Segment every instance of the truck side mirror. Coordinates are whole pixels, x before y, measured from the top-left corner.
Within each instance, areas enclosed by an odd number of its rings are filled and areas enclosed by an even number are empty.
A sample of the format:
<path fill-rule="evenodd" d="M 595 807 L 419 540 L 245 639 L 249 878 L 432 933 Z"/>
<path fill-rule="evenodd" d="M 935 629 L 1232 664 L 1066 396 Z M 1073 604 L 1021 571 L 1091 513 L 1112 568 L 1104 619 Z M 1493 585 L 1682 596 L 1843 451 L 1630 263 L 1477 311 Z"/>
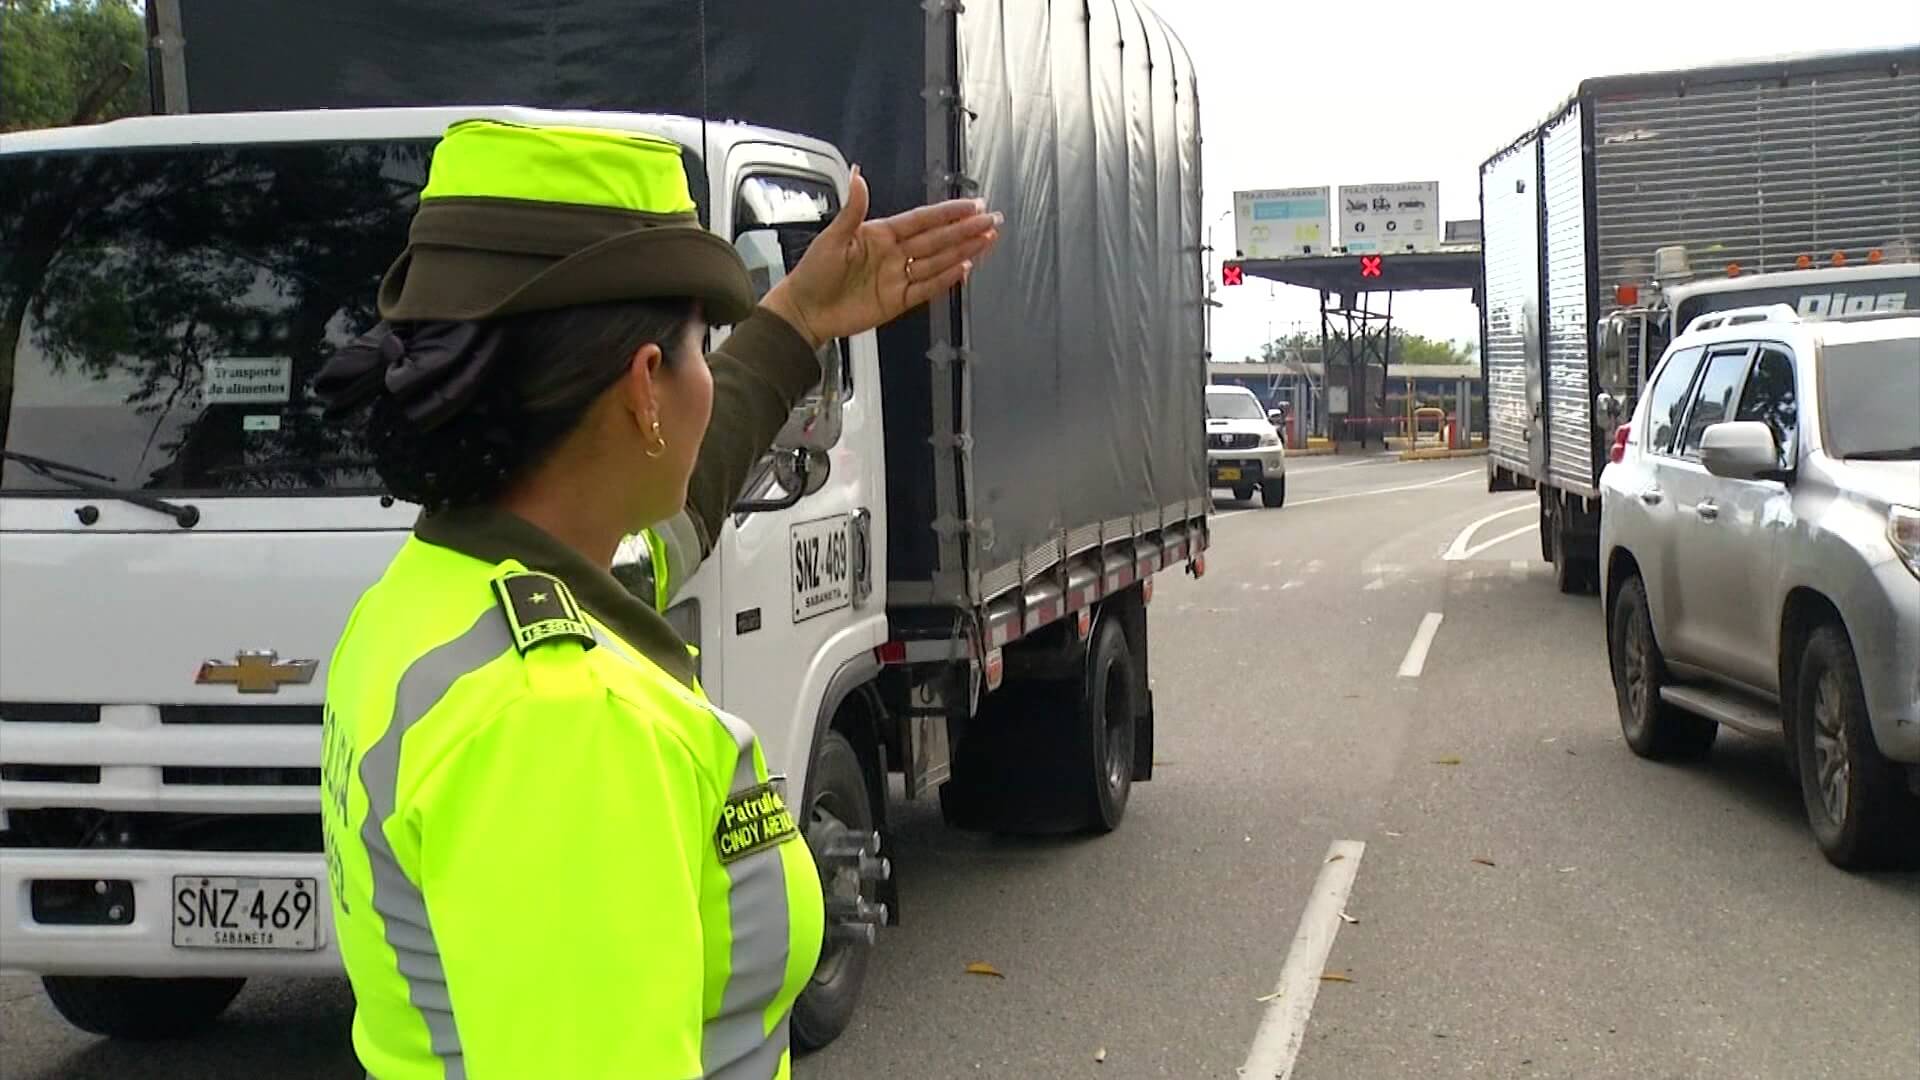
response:
<path fill-rule="evenodd" d="M 796 404 L 774 442 L 775 449 L 825 452 L 838 444 L 841 436 L 842 412 L 845 397 L 843 345 L 833 341 L 822 348 L 820 355 L 823 380 L 813 391 Z M 793 267 L 822 228 L 818 223 L 789 224 L 744 230 L 735 240 L 735 248 L 740 252 L 754 282 L 757 297 L 763 297 Z"/>
<path fill-rule="evenodd" d="M 1595 341 L 1597 348 L 1597 377 L 1603 388 L 1615 391 L 1628 391 L 1629 365 L 1626 317 L 1619 313 L 1613 313 L 1601 320 L 1596 326 Z"/>
<path fill-rule="evenodd" d="M 742 516 L 754 513 L 784 510 L 823 488 L 831 472 L 831 459 L 822 451 L 799 448 L 775 448 L 748 482 L 748 493 L 733 506 L 733 514 Z"/>

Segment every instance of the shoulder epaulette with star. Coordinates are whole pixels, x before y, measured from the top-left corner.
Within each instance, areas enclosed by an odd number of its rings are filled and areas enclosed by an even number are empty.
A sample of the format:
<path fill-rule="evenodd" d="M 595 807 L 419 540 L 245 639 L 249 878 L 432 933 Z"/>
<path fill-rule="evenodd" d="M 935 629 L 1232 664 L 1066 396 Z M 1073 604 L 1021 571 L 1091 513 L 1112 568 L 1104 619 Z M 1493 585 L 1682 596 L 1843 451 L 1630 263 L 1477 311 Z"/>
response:
<path fill-rule="evenodd" d="M 515 647 L 523 655 L 530 649 L 545 642 L 572 639 L 592 648 L 595 643 L 594 635 L 578 605 L 563 582 L 551 575 L 530 571 L 518 571 L 505 574 L 495 579 L 493 585 L 512 634 Z"/>

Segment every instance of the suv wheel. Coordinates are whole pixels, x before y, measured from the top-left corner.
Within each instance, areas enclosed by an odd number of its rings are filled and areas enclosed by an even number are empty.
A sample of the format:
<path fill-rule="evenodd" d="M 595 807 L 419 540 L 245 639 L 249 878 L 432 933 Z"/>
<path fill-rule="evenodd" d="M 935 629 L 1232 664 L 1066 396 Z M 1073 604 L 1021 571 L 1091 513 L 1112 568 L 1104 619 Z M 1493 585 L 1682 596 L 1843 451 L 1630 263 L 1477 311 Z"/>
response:
<path fill-rule="evenodd" d="M 1801 657 L 1793 728 L 1800 783 L 1809 821 L 1821 850 L 1834 865 L 1849 869 L 1879 867 L 1913 859 L 1920 845 L 1909 824 L 1920 817 L 1920 801 L 1907 788 L 1899 769 L 1880 754 L 1872 735 L 1864 694 L 1851 644 L 1842 627 L 1828 625 L 1812 634 Z"/>
<path fill-rule="evenodd" d="M 1271 509 L 1284 506 L 1286 495 L 1286 481 L 1284 475 L 1277 478 L 1269 479 L 1263 481 L 1260 489 L 1263 507 Z"/>
<path fill-rule="evenodd" d="M 1641 757 L 1656 760 L 1702 758 L 1710 749 L 1718 733 L 1718 724 L 1666 704 L 1660 697 L 1660 689 L 1668 682 L 1664 659 L 1655 637 L 1643 579 L 1636 575 L 1626 579 L 1614 604 L 1609 637 L 1611 666 L 1623 736 L 1631 749 Z"/>

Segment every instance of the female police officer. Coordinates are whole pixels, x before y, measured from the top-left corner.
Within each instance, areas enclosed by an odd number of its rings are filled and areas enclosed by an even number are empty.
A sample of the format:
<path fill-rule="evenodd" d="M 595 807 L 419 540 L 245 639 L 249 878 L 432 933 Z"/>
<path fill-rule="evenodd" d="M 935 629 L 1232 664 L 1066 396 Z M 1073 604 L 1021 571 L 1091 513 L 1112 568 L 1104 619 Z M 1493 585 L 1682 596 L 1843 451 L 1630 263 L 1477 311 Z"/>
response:
<path fill-rule="evenodd" d="M 958 283 L 993 242 L 995 218 L 962 200 L 865 223 L 866 187 L 856 172 L 845 209 L 756 310 L 745 265 L 728 243 L 699 227 L 677 146 L 629 132 L 468 121 L 451 127 L 437 148 L 406 248 L 381 285 L 381 325 L 333 358 L 319 385 L 335 415 L 364 414 L 366 440 L 392 492 L 425 508 L 411 538 L 354 610 L 328 671 L 323 819 L 339 945 L 357 998 L 354 1043 L 364 1066 L 381 1078 L 786 1077 L 786 1014 L 816 961 L 823 925 L 819 880 L 750 729 L 705 701 L 686 649 L 665 622 L 607 572 L 621 538 L 687 510 L 705 545 L 796 399 L 817 380 L 820 344 L 870 328 Z M 724 348 L 703 361 L 700 346 L 706 324 L 738 323 Z"/>

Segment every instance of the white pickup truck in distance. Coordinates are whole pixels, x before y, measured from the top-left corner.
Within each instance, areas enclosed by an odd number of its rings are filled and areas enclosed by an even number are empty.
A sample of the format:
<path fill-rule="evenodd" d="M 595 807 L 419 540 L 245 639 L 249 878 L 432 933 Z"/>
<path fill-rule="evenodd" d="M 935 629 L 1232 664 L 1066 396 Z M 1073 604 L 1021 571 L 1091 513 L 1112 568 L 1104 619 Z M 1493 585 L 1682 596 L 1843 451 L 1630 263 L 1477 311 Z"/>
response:
<path fill-rule="evenodd" d="M 1208 386 L 1206 391 L 1206 414 L 1209 480 L 1213 488 L 1230 490 L 1238 501 L 1249 501 L 1257 489 L 1266 508 L 1283 507 L 1286 495 L 1286 453 L 1282 438 L 1258 397 L 1244 386 Z"/>

